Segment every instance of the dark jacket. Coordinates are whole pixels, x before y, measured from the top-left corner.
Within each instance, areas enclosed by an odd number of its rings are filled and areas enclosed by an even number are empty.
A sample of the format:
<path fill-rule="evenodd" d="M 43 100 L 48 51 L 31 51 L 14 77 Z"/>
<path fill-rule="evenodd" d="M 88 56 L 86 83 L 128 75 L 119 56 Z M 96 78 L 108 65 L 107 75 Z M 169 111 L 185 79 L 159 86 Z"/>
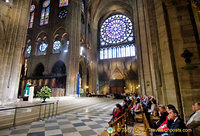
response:
<path fill-rule="evenodd" d="M 170 127 L 168 134 L 170 134 L 167 136 L 187 136 L 187 132 L 183 132 L 183 129 L 187 129 L 186 128 L 184 121 L 180 118 L 178 116 L 178 118 L 175 122 L 174 121 Z M 179 132 L 174 132 L 174 131 L 178 131 Z M 171 133 L 170 131 L 171 129 Z"/>
<path fill-rule="evenodd" d="M 122 109 L 124 113 L 128 107 L 126 103 L 122 105 Z"/>

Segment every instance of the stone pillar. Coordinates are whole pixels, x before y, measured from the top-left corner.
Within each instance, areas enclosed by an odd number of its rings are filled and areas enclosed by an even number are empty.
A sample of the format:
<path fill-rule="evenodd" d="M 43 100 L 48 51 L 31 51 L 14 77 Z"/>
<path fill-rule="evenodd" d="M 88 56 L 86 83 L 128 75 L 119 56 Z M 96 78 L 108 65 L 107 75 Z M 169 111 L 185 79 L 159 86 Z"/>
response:
<path fill-rule="evenodd" d="M 169 30 L 168 31 L 170 50 L 172 58 L 172 62 L 173 66 L 176 91 L 177 98 L 179 111 L 183 113 L 185 118 L 188 118 L 191 112 L 190 111 L 193 101 L 196 101 L 200 99 L 200 93 L 199 95 L 200 87 L 199 82 L 198 82 L 200 78 L 200 70 L 199 68 L 190 70 L 185 69 L 186 62 L 185 64 L 185 59 L 180 56 L 184 52 L 184 48 L 190 51 L 193 55 L 191 62 L 191 65 L 200 67 L 199 61 L 200 63 L 200 61 L 197 42 L 195 38 L 195 34 L 194 25 L 191 18 L 192 18 L 190 11 L 189 2 L 185 1 L 187 0 L 181 2 L 175 1 L 175 3 L 165 3 L 167 12 L 166 18 L 167 16 L 168 26 Z"/>
<path fill-rule="evenodd" d="M 79 65 L 80 47 L 80 42 L 81 24 L 81 1 L 79 0 L 72 0 L 71 3 L 71 18 L 70 27 L 71 25 L 70 35 L 69 40 L 70 38 L 69 56 L 68 64 L 69 64 L 67 81 L 66 86 L 66 95 L 74 95 L 76 94 L 77 82 L 77 76 L 79 72 Z M 67 29 L 67 26 L 66 27 Z"/>
<path fill-rule="evenodd" d="M 0 104 L 7 104 L 9 103 L 17 100 L 18 89 L 19 85 L 20 76 L 21 68 L 20 59 L 22 52 L 22 48 L 24 48 L 28 24 L 29 16 L 29 12 L 31 1 L 21 0 L 15 0 L 15 1 L 7 3 L 0 1 L 0 9 L 1 17 L 0 22 L 4 22 L 3 27 L 3 36 L 1 37 L 5 37 L 5 41 L 1 43 L 0 43 L 2 53 L 0 57 L 1 66 L 0 85 Z"/>
<path fill-rule="evenodd" d="M 97 65 L 98 64 L 97 60 L 99 53 L 97 51 L 97 29 L 92 23 L 91 25 L 91 29 L 92 41 L 91 41 L 92 43 L 90 52 L 91 60 L 90 65 L 89 63 L 90 67 L 89 65 L 91 71 L 90 74 L 89 88 L 90 92 L 92 92 L 96 93 L 97 89 L 97 80 L 98 78 Z M 93 21 L 94 20 L 90 21 L 93 22 Z"/>
<path fill-rule="evenodd" d="M 136 22 L 133 23 L 135 23 L 136 37 L 136 44 L 137 52 L 139 67 L 139 75 L 141 90 L 143 95 L 145 94 L 150 95 L 154 95 L 153 91 L 152 74 L 152 62 L 150 46 L 151 46 L 149 32 L 149 22 L 148 17 L 147 10 L 145 6 L 146 0 L 136 0 L 134 4 L 135 6 L 134 8 L 136 13 L 134 19 L 135 17 Z"/>

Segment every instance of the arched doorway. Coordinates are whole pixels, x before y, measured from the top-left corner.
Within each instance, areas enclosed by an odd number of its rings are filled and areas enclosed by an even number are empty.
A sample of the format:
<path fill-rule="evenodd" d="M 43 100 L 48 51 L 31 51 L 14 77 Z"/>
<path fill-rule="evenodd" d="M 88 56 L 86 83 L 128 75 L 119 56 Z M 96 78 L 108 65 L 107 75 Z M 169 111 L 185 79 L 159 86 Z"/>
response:
<path fill-rule="evenodd" d="M 39 63 L 36 67 L 32 75 L 32 76 L 37 77 L 43 76 L 44 69 L 44 65 L 41 63 Z"/>
<path fill-rule="evenodd" d="M 52 76 L 55 80 L 55 82 L 52 87 L 57 88 L 66 88 L 66 69 L 65 64 L 61 61 L 59 61 L 55 63 L 52 69 Z"/>

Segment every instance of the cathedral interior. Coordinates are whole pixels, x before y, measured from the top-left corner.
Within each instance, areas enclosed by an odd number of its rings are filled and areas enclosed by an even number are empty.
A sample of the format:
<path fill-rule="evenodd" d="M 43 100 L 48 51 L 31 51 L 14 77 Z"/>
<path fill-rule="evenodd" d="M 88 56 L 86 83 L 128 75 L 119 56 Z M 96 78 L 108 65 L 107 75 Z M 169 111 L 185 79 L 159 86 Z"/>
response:
<path fill-rule="evenodd" d="M 140 95 L 150 95 L 155 97 L 159 104 L 171 104 L 175 105 L 184 118 L 188 118 L 191 112 L 191 106 L 195 101 L 200 100 L 200 2 L 197 0 L 0 0 L 0 68 L 1 72 L 0 77 L 0 105 L 12 103 L 23 97 L 26 84 L 30 81 L 35 87 L 35 91 L 39 90 L 42 86 L 49 86 L 52 90 L 60 92 L 60 96 L 77 96 L 77 88 L 81 88 L 84 96 L 88 93 L 103 95 L 111 94 L 113 95 L 125 93 L 132 94 L 136 92 Z"/>

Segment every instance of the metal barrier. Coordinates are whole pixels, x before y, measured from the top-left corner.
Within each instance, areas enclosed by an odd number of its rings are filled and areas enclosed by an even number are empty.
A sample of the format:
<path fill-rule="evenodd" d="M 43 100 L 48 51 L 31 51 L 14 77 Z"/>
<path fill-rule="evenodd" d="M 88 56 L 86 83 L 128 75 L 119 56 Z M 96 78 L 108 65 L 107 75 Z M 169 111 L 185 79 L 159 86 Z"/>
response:
<path fill-rule="evenodd" d="M 43 119 L 45 119 L 46 115 L 46 106 L 49 105 L 49 109 L 48 118 L 50 118 L 50 116 L 53 117 L 57 115 L 58 105 L 58 101 L 59 103 L 58 99 L 56 102 L 49 103 L 44 103 L 36 105 L 29 106 L 17 107 L 12 108 L 0 109 L 0 111 L 2 111 L 15 110 L 14 114 L 13 123 L 13 127 L 15 130 L 16 126 L 17 111 L 19 109 L 29 108 L 36 107 L 40 107 L 39 110 L 39 118 L 37 119 L 42 120 L 41 116 L 43 115 L 41 115 L 42 111 L 42 106 L 45 106 L 44 111 L 44 115 Z M 52 116 L 50 115 L 51 113 L 51 105 L 53 105 L 52 112 Z M 56 109 L 55 113 L 54 110 L 54 109 Z M 56 103 L 56 106 L 55 104 Z"/>

